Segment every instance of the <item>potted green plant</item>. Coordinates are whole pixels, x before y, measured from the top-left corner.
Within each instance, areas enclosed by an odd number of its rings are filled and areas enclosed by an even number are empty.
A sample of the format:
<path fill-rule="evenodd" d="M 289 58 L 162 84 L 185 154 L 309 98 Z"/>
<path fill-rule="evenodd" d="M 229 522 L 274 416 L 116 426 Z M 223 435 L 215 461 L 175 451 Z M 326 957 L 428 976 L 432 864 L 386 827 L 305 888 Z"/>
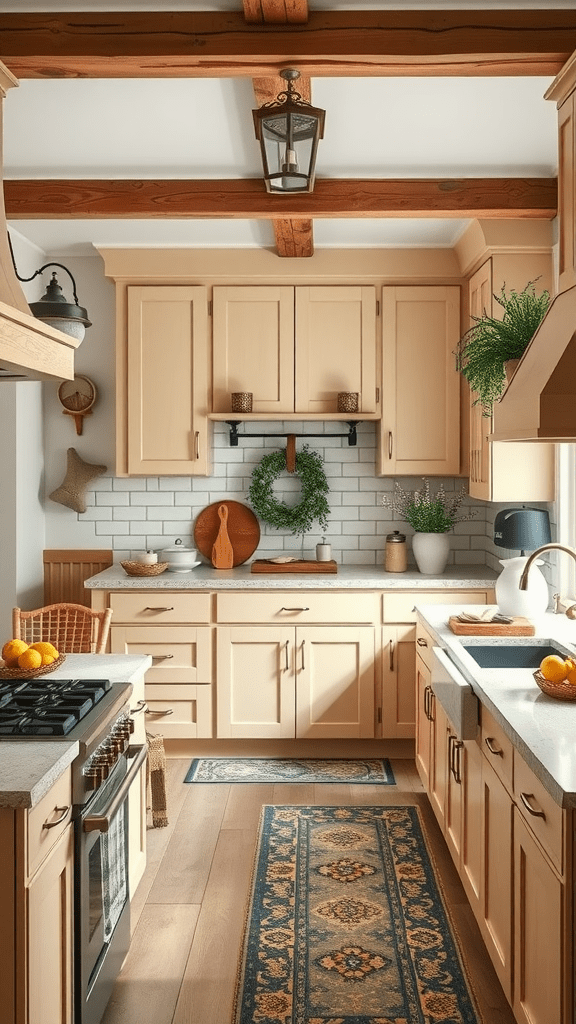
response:
<path fill-rule="evenodd" d="M 456 354 L 456 366 L 468 382 L 476 397 L 473 404 L 481 404 L 483 416 L 491 416 L 493 403 L 500 398 L 507 382 L 505 365 L 508 361 L 520 359 L 542 321 L 549 307 L 550 297 L 547 289 L 537 295 L 532 281 L 520 293 L 512 289 L 506 294 L 505 285 L 494 297 L 504 311 L 501 318 L 490 316 L 485 312 L 480 317 L 472 316 L 473 324 L 461 339 Z"/>
<path fill-rule="evenodd" d="M 469 520 L 477 514 L 477 509 L 472 508 L 465 514 L 459 514 L 458 510 L 467 494 L 465 486 L 451 496 L 447 495 L 443 484 L 440 485 L 435 495 L 431 495 L 429 479 L 423 478 L 423 486 L 413 491 L 405 491 L 396 480 L 393 495 L 382 495 L 381 504 L 395 513 L 413 528 L 412 548 L 419 571 L 424 574 L 437 574 L 444 570 L 449 554 L 449 539 L 446 535 L 456 523 Z"/>

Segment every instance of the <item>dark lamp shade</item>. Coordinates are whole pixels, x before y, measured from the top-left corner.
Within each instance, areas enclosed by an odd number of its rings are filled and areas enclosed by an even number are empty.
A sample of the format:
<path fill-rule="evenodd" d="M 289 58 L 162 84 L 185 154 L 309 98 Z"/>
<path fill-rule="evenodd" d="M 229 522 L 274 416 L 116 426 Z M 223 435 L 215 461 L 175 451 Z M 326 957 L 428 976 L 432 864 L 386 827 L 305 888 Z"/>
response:
<path fill-rule="evenodd" d="M 498 546 L 512 550 L 531 551 L 551 541 L 549 514 L 546 510 L 532 508 L 502 509 L 496 516 L 494 526 L 494 543 Z"/>

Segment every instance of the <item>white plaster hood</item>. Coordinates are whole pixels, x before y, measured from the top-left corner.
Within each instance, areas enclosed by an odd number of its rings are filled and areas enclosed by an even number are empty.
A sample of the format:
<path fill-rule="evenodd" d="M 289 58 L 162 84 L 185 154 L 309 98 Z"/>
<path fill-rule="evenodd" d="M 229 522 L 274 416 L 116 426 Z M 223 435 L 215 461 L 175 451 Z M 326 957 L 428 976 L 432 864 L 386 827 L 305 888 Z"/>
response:
<path fill-rule="evenodd" d="M 53 380 L 72 379 L 74 375 L 74 352 L 79 342 L 33 317 L 22 289 L 14 271 L 8 243 L 4 202 L 2 171 L 2 109 L 7 90 L 18 85 L 18 81 L 0 61 L 0 380 Z"/>

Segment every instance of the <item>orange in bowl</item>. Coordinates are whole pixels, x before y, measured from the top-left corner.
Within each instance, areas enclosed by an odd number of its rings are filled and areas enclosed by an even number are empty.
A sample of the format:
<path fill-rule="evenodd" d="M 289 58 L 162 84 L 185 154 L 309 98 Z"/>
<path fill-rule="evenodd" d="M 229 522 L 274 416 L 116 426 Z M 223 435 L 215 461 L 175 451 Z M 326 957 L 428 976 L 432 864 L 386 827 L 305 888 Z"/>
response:
<path fill-rule="evenodd" d="M 549 655 L 543 659 L 540 665 L 540 671 L 544 678 L 551 682 L 561 682 L 566 679 L 568 668 L 566 661 L 557 655 Z"/>

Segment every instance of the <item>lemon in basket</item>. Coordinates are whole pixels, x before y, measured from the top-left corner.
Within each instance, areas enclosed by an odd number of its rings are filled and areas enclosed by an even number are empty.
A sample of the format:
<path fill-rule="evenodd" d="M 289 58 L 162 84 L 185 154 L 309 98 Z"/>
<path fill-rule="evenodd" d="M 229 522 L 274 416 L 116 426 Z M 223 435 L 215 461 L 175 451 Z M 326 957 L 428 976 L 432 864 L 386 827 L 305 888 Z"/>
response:
<path fill-rule="evenodd" d="M 557 655 L 549 655 L 544 658 L 540 665 L 540 672 L 545 679 L 551 682 L 561 682 L 565 680 L 567 676 L 569 667 L 567 662 L 562 658 Z"/>
<path fill-rule="evenodd" d="M 39 653 L 42 659 L 41 664 L 44 666 L 51 664 L 59 657 L 59 652 L 51 642 L 41 641 L 30 645 L 30 649 Z"/>
<path fill-rule="evenodd" d="M 576 662 L 569 657 L 566 661 L 567 671 L 566 680 L 566 683 L 576 687 Z"/>
<path fill-rule="evenodd" d="M 18 667 L 23 670 L 28 670 L 40 668 L 42 665 L 42 656 L 40 652 L 36 651 L 31 648 L 27 648 L 18 658 Z"/>
<path fill-rule="evenodd" d="M 28 649 L 28 644 L 20 639 L 12 639 L 4 644 L 1 654 L 7 668 L 13 668 L 18 667 L 18 657 Z"/>

